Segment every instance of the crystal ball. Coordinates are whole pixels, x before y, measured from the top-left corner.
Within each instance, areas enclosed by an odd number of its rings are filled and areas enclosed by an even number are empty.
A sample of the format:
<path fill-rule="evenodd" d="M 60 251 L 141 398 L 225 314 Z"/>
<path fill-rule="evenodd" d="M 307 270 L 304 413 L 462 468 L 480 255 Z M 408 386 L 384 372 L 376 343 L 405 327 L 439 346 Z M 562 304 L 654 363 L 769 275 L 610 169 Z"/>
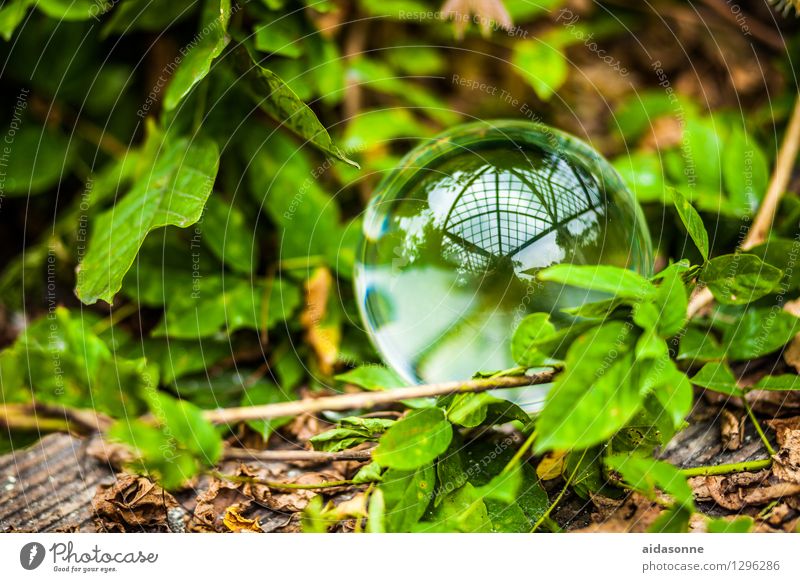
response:
<path fill-rule="evenodd" d="M 616 265 L 648 275 L 653 265 L 650 238 L 640 207 L 611 165 L 583 141 L 561 131 L 530 122 L 498 121 L 461 125 L 416 147 L 380 182 L 364 216 L 362 243 L 355 266 L 356 291 L 364 326 L 385 363 L 411 384 L 470 379 L 476 372 L 513 368 L 509 341 L 519 321 L 531 312 L 549 312 L 555 325 L 568 325 L 573 319 L 561 310 L 599 299 L 590 291 L 537 281 L 537 272 L 556 263 Z"/>

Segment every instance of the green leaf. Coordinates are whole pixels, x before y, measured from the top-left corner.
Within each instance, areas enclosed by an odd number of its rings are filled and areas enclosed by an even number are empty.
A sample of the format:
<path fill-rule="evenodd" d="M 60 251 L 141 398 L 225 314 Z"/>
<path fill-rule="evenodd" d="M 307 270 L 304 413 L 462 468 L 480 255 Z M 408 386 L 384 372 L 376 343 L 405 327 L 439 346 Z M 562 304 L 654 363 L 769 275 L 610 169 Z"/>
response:
<path fill-rule="evenodd" d="M 215 143 L 203 138 L 192 140 L 183 138 L 168 144 L 157 158 L 151 172 L 137 181 L 126 196 L 111 209 L 99 216 L 95 222 L 87 253 L 78 270 L 76 293 L 83 303 L 92 304 L 101 299 L 111 303 L 148 233 L 156 228 L 172 225 L 184 228 L 200 220 L 206 200 L 211 192 L 219 164 L 219 153 Z"/>
<path fill-rule="evenodd" d="M 392 426 L 381 438 L 378 446 L 373 453 L 373 459 L 383 466 L 398 469 L 408 470 L 415 469 L 429 463 L 446 450 L 453 436 L 452 426 L 446 419 L 443 411 L 437 408 L 423 408 L 412 412 Z"/>
<path fill-rule="evenodd" d="M 203 240 L 217 257 L 233 270 L 246 274 L 252 274 L 259 261 L 259 244 L 254 226 L 249 223 L 241 209 L 231 205 L 217 196 L 210 196 L 206 204 L 205 211 L 202 218 L 202 228 Z"/>
<path fill-rule="evenodd" d="M 381 474 L 382 470 L 381 466 L 377 463 L 373 461 L 361 467 L 353 477 L 352 482 L 356 484 L 380 482 L 382 478 Z"/>
<path fill-rule="evenodd" d="M 379 390 L 390 388 L 402 387 L 406 385 L 405 381 L 391 369 L 385 366 L 379 365 L 364 365 L 335 376 L 335 379 L 350 384 L 369 390 Z"/>
<path fill-rule="evenodd" d="M 675 430 L 680 427 L 690 412 L 694 401 L 694 396 L 691 383 L 685 374 L 678 370 L 677 366 L 668 358 L 663 359 L 664 372 L 659 374 L 661 381 L 656 381 L 651 391 L 668 416 L 672 426 Z"/>
<path fill-rule="evenodd" d="M 304 54 L 305 50 L 302 40 L 303 34 L 300 28 L 300 20 L 293 18 L 288 14 L 279 19 L 265 24 L 260 24 L 255 27 L 255 34 L 254 45 L 256 50 L 290 58 L 297 58 Z"/>
<path fill-rule="evenodd" d="M 375 441 L 396 422 L 389 419 L 348 417 L 341 419 L 338 423 L 338 427 L 310 438 L 309 441 L 316 450 L 335 452 L 345 450 L 366 442 Z"/>
<path fill-rule="evenodd" d="M 687 231 L 697 247 L 704 260 L 708 261 L 709 251 L 709 241 L 707 232 L 700 216 L 685 196 L 679 191 L 675 189 L 670 189 L 677 212 Z"/>
<path fill-rule="evenodd" d="M 523 486 L 523 473 L 521 468 L 517 465 L 507 472 L 502 472 L 497 475 L 488 483 L 477 489 L 478 494 L 484 498 L 502 502 L 508 504 L 515 503 L 519 493 Z"/>
<path fill-rule="evenodd" d="M 640 300 L 645 300 L 653 296 L 656 288 L 645 278 L 631 270 L 605 265 L 582 265 L 558 264 L 540 271 L 536 277 L 543 281 L 550 281 L 573 286 L 612 294 L 618 297 Z"/>
<path fill-rule="evenodd" d="M 737 323 L 725 329 L 723 340 L 727 357 L 734 361 L 750 360 L 778 350 L 791 340 L 800 330 L 800 320 L 796 317 L 785 311 L 775 308 L 755 308 L 751 307 L 746 310 Z"/>
<path fill-rule="evenodd" d="M 4 5 L 0 10 L 0 35 L 5 41 L 9 41 L 17 27 L 25 17 L 30 6 L 34 5 L 35 0 L 11 0 Z"/>
<path fill-rule="evenodd" d="M 768 375 L 761 378 L 752 388 L 753 389 L 775 391 L 787 391 L 800 390 L 800 376 L 793 374 L 783 374 L 775 376 Z"/>
<path fill-rule="evenodd" d="M 716 257 L 710 260 L 703 271 L 702 278 L 717 300 L 724 304 L 746 304 L 756 300 L 776 289 L 783 276 L 782 271 L 764 262 L 756 256 L 751 254 L 737 253 Z"/>
<path fill-rule="evenodd" d="M 800 288 L 800 268 L 796 268 L 800 254 L 800 242 L 793 240 L 777 238 L 772 238 L 766 242 L 751 249 L 747 252 L 756 256 L 766 263 L 783 271 L 783 278 L 777 288 L 778 292 L 785 293 Z"/>
<path fill-rule="evenodd" d="M 548 101 L 566 81 L 569 71 L 567 59 L 562 51 L 542 40 L 528 40 L 514 43 L 512 62 L 517 71 L 531 86 L 542 101 Z"/>
<path fill-rule="evenodd" d="M 182 58 L 170 81 L 164 96 L 164 109 L 171 112 L 191 91 L 198 84 L 208 75 L 212 63 L 222 52 L 231 39 L 227 34 L 227 28 L 231 10 L 230 0 L 206 0 L 201 21 L 201 30 L 189 45 L 181 50 Z"/>
<path fill-rule="evenodd" d="M 165 317 L 152 333 L 156 337 L 166 337 L 184 339 L 210 337 L 222 331 L 229 335 L 240 329 L 264 330 L 270 328 L 282 321 L 287 320 L 301 303 L 300 290 L 286 278 L 268 282 L 256 282 L 230 277 L 226 279 L 207 277 L 199 280 L 191 292 L 177 297 L 167 305 Z"/>
<path fill-rule="evenodd" d="M 278 386 L 269 382 L 261 381 L 247 387 L 241 399 L 240 406 L 253 406 L 280 403 L 289 401 L 293 399 L 293 395 L 287 392 Z M 292 416 L 280 417 L 262 420 L 251 420 L 247 422 L 250 427 L 261 435 L 265 442 L 279 428 L 291 422 Z"/>
<path fill-rule="evenodd" d="M 479 490 L 468 482 L 460 488 L 445 496 L 442 501 L 435 509 L 431 518 L 434 531 L 455 531 L 469 533 L 491 531 L 491 524 L 487 509 Z M 423 522 L 415 531 L 429 531 L 432 527 Z"/>
<path fill-rule="evenodd" d="M 622 322 L 612 322 L 600 326 L 581 336 L 571 345 L 567 353 L 564 370 L 558 377 L 547 396 L 544 407 L 537 420 L 537 430 L 539 434 L 535 447 L 537 452 L 558 449 L 576 449 L 587 448 L 604 441 L 625 425 L 641 406 L 643 398 L 640 388 L 633 375 L 633 355 L 630 351 L 632 339 L 629 326 Z"/>
<path fill-rule="evenodd" d="M 76 21 L 85 20 L 97 16 L 110 8 L 112 0 L 37 0 L 36 3 L 37 8 L 48 16 L 57 20 L 70 21 Z"/>
<path fill-rule="evenodd" d="M 741 208 L 744 213 L 751 213 L 756 211 L 767 189 L 769 177 L 769 168 L 766 156 L 753 138 L 743 130 L 734 130 L 726 140 L 723 152 L 723 178 L 725 189 L 731 202 Z"/>
<path fill-rule="evenodd" d="M 635 195 L 637 200 L 642 203 L 655 202 L 664 202 L 667 195 L 664 179 L 664 173 L 658 153 L 638 152 L 627 156 L 623 156 L 614 160 L 613 165 L 627 186 Z"/>
<path fill-rule="evenodd" d="M 648 529 L 648 533 L 683 533 L 689 531 L 689 524 L 692 512 L 681 506 L 676 506 L 662 512 L 659 516 Z"/>
<path fill-rule="evenodd" d="M 701 369 L 695 376 L 691 378 L 691 382 L 696 385 L 713 391 L 718 392 L 732 396 L 742 396 L 744 390 L 738 386 L 737 381 L 727 364 L 723 362 L 712 362 L 704 365 Z"/>
<path fill-rule="evenodd" d="M 347 157 L 344 151 L 334 144 L 327 130 L 321 123 L 314 112 L 304 103 L 297 96 L 279 76 L 270 70 L 260 66 L 257 59 L 251 56 L 249 50 L 239 54 L 240 62 L 246 60 L 241 66 L 241 71 L 248 85 L 249 92 L 258 105 L 263 111 L 297 135 L 306 140 L 322 151 L 331 155 L 338 159 L 358 168 L 358 165 Z"/>
<path fill-rule="evenodd" d="M 747 533 L 753 530 L 754 522 L 754 518 L 745 515 L 739 516 L 732 519 L 721 518 L 709 519 L 706 529 L 707 533 Z"/>
<path fill-rule="evenodd" d="M 655 299 L 655 305 L 658 310 L 659 315 L 656 327 L 657 331 L 662 338 L 669 338 L 675 336 L 682 330 L 686 322 L 686 315 L 688 303 L 688 293 L 679 270 L 673 269 L 663 276 L 656 292 Z"/>
<path fill-rule="evenodd" d="M 548 358 L 537 349 L 534 342 L 555 334 L 555 328 L 549 320 L 549 314 L 543 313 L 535 313 L 525 316 L 514 331 L 511 342 L 511 351 L 513 360 L 521 366 L 530 367 L 539 366 Z"/>
<path fill-rule="evenodd" d="M 694 510 L 694 502 L 693 493 L 684 476 L 678 469 L 669 463 L 637 455 L 624 455 L 620 454 L 607 457 L 605 463 L 611 469 L 621 474 L 625 482 L 632 488 L 654 500 L 657 496 L 657 490 L 661 490 L 671 496 L 677 505 L 692 511 Z"/>
<path fill-rule="evenodd" d="M 724 147 L 721 133 L 723 132 L 724 126 L 720 120 L 712 118 L 700 118 L 692 116 L 686 122 L 684 129 L 685 151 L 689 153 L 685 161 L 687 171 L 691 167 L 698 185 L 719 193 L 722 189 L 722 159 Z"/>
<path fill-rule="evenodd" d="M 420 121 L 407 109 L 383 109 L 372 111 L 366 111 L 349 120 L 342 145 L 349 151 L 359 151 L 369 149 L 385 148 L 394 140 L 402 138 L 421 138 L 431 134 L 430 126 Z"/>
<path fill-rule="evenodd" d="M 408 471 L 389 468 L 383 475 L 381 483 L 378 488 L 382 493 L 385 506 L 385 526 L 387 531 L 394 532 L 409 532 L 424 514 L 433 497 L 435 484 L 435 473 L 433 466 L 429 464 L 414 470 Z"/>
<path fill-rule="evenodd" d="M 7 151 L 5 155 L 7 161 L 4 168 L 3 192 L 11 196 L 25 196 L 39 194 L 53 187 L 68 175 L 74 158 L 70 140 L 60 132 L 26 122 L 16 134 L 8 133 L 5 139 L 12 141 L 11 145 L 5 144 Z"/>
<path fill-rule="evenodd" d="M 222 440 L 214 426 L 204 418 L 200 409 L 188 402 L 175 399 L 163 393 L 151 393 L 150 398 L 150 407 L 153 414 L 163 426 L 166 433 L 180 445 L 192 454 L 202 463 L 208 466 L 213 466 L 218 461 L 222 451 Z"/>
<path fill-rule="evenodd" d="M 722 347 L 709 330 L 702 329 L 693 325 L 689 325 L 681 338 L 677 358 L 679 360 L 689 360 L 695 362 L 703 362 L 719 360 L 725 357 L 725 353 Z"/>

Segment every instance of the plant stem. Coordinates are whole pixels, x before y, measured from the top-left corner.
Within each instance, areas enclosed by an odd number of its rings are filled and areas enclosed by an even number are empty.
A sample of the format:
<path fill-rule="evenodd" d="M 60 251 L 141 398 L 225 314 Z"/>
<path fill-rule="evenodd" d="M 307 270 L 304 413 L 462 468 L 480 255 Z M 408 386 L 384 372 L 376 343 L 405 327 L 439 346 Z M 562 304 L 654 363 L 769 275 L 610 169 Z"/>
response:
<path fill-rule="evenodd" d="M 521 459 L 535 441 L 538 432 L 534 429 L 520 448 L 516 452 L 507 464 L 502 471 L 502 473 L 510 472 L 520 461 Z"/>
<path fill-rule="evenodd" d="M 482 379 L 389 389 L 384 391 L 351 393 L 325 397 L 257 406 L 210 410 L 204 412 L 204 417 L 211 422 L 219 424 L 231 424 L 247 420 L 266 419 L 330 410 L 348 410 L 364 408 L 371 408 L 408 399 L 429 397 L 460 393 L 477 393 L 495 389 L 518 387 L 552 382 L 558 370 L 548 370 L 529 375 Z"/>
<path fill-rule="evenodd" d="M 569 487 L 576 475 L 586 454 L 586 450 L 584 450 L 574 469 L 570 475 L 556 498 L 543 515 L 537 521 L 529 533 L 535 533 L 537 530 L 545 521 L 550 519 L 550 514 L 552 511 L 559 503 Z"/>
<path fill-rule="evenodd" d="M 686 477 L 721 475 L 743 472 L 751 472 L 770 467 L 772 463 L 772 459 L 761 459 L 757 460 L 711 466 L 700 466 L 681 470 L 681 473 Z"/>
<path fill-rule="evenodd" d="M 219 479 L 239 483 L 257 484 L 266 486 L 272 489 L 297 490 L 310 490 L 339 487 L 353 484 L 351 480 L 330 481 L 311 484 L 285 483 L 263 480 L 252 477 L 225 474 L 212 470 L 211 475 Z"/>
<path fill-rule="evenodd" d="M 762 429 L 759 422 L 746 398 L 746 394 L 742 398 L 743 405 L 755 428 L 766 449 L 771 456 L 775 455 L 775 451 Z"/>

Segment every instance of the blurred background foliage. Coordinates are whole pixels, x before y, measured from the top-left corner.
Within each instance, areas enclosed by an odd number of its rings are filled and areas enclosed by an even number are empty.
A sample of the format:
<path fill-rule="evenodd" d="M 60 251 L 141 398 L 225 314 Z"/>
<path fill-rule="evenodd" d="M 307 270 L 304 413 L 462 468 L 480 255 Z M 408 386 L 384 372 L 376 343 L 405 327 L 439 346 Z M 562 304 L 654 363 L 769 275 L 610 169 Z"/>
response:
<path fill-rule="evenodd" d="M 465 120 L 507 117 L 542 121 L 578 135 L 611 159 L 644 206 L 661 264 L 695 252 L 672 207 L 669 187 L 679 187 L 700 210 L 717 251 L 735 247 L 763 195 L 782 129 L 797 90 L 797 23 L 774 15 L 764 1 L 741 2 L 742 21 L 723 1 L 482 0 L 446 2 L 451 19 L 442 19 L 440 2 L 416 0 L 202 0 L 8 0 L 0 8 L 3 119 L 0 272 L 0 371 L 4 402 L 27 401 L 36 386 L 36 400 L 97 409 L 117 417 L 146 409 L 146 388 L 158 387 L 204 408 L 296 399 L 296 390 L 335 385 L 334 374 L 376 359 L 358 322 L 350 280 L 361 215 L 377 181 L 417 142 Z M 789 196 L 783 200 L 774 237 L 796 237 L 800 202 Z M 282 423 L 252 423 L 264 439 Z"/>

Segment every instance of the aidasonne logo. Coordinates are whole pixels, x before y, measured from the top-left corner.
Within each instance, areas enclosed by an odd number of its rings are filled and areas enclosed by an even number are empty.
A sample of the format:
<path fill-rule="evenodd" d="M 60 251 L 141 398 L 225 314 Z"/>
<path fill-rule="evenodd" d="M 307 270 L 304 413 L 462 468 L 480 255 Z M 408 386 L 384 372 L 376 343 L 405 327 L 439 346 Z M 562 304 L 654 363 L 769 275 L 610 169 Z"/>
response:
<path fill-rule="evenodd" d="M 88 551 L 76 550 L 72 541 L 65 543 L 54 543 L 47 551 L 42 544 L 35 542 L 25 544 L 20 551 L 20 564 L 27 570 L 33 570 L 41 565 L 47 554 L 51 556 L 55 571 L 63 572 L 67 571 L 88 573 L 89 572 L 100 572 L 104 573 L 116 571 L 116 564 L 151 564 L 157 562 L 159 555 L 155 553 L 146 553 L 141 551 L 117 552 L 106 552 L 96 545 Z"/>

